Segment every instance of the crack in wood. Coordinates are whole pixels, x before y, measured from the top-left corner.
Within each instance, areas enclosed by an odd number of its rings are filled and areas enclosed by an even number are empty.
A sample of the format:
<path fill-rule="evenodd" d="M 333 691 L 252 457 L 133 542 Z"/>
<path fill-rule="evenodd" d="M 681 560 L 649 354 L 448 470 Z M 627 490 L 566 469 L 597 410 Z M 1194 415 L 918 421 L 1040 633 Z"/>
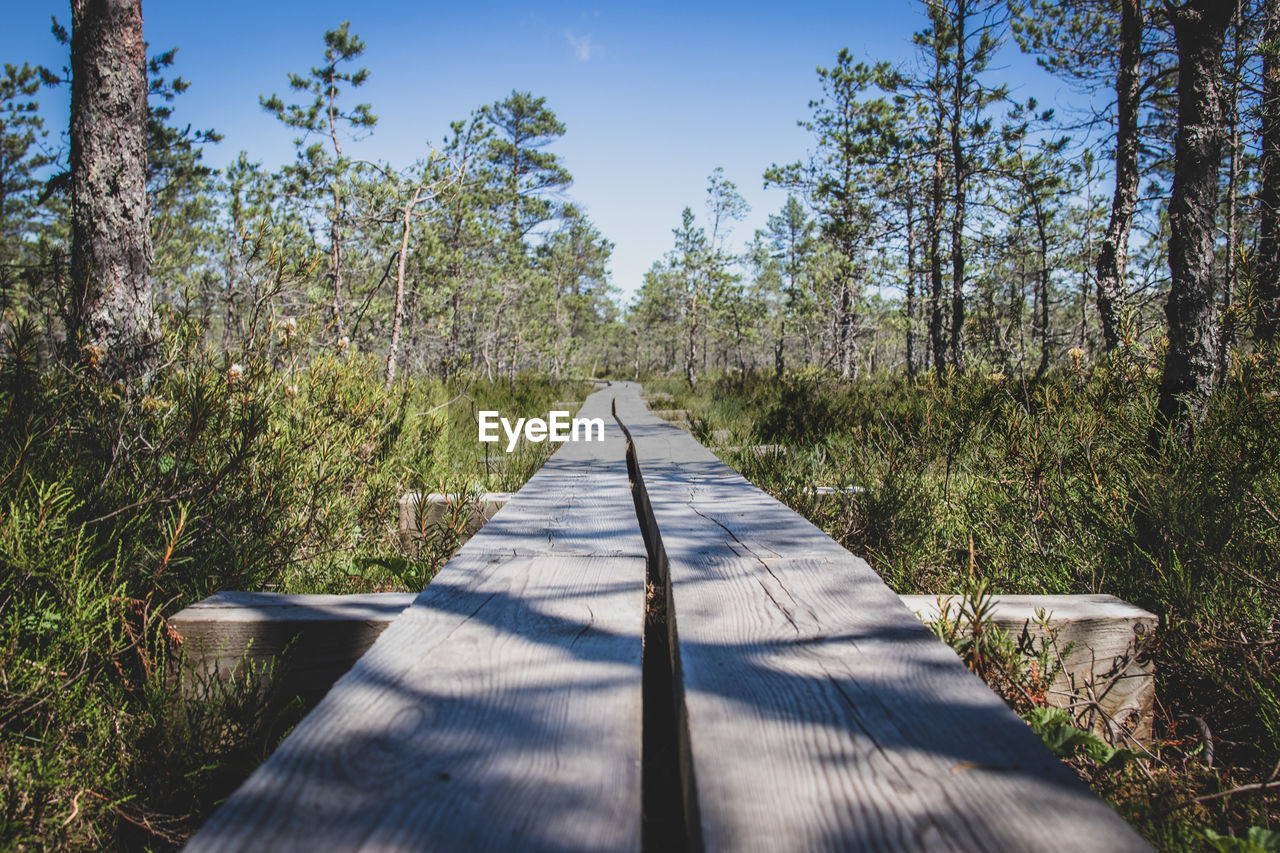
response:
<path fill-rule="evenodd" d="M 638 521 L 647 550 L 645 618 L 642 666 L 643 701 L 642 748 L 642 848 L 647 851 L 687 851 L 702 849 L 685 715 L 676 626 L 666 557 L 637 459 L 634 441 L 625 423 L 617 415 L 615 401 L 612 412 L 625 437 L 627 467 Z"/>

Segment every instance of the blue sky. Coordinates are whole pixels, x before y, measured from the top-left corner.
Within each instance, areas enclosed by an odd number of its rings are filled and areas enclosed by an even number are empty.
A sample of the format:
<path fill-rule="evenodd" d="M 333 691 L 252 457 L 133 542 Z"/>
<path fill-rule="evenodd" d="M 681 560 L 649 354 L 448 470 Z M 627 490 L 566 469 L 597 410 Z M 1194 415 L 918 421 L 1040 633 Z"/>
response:
<path fill-rule="evenodd" d="M 707 176 L 720 165 L 752 206 L 751 216 L 734 230 L 735 243 L 743 243 L 786 199 L 779 190 L 762 190 L 761 172 L 771 164 L 801 159 L 810 142 L 797 124 L 819 93 L 815 67 L 831 64 L 844 46 L 860 58 L 908 61 L 912 55 L 911 34 L 924 24 L 916 3 L 903 0 L 767 3 L 516 3 L 312 2 L 143 0 L 144 32 L 154 52 L 178 46 L 176 71 L 193 84 L 176 104 L 175 119 L 222 132 L 226 139 L 205 154 L 211 165 L 222 166 L 243 149 L 272 168 L 292 158 L 291 133 L 258 107 L 259 94 L 287 93 L 286 74 L 320 64 L 323 32 L 346 20 L 367 45 L 363 63 L 372 76 L 356 94 L 380 117 L 374 135 L 350 147 L 355 156 L 406 166 L 440 141 L 450 122 L 519 88 L 543 97 L 569 130 L 552 148 L 576 178 L 569 194 L 615 245 L 613 280 L 625 297 L 637 288 L 645 270 L 671 245 L 671 232 L 686 204 L 701 215 Z M 69 3 L 10 3 L 0 41 L 0 61 L 66 65 L 65 52 L 49 35 L 50 15 L 69 25 Z M 1012 84 L 1018 97 L 1035 96 L 1047 105 L 1069 103 L 1070 93 L 1010 45 L 991 78 Z M 51 128 L 64 124 L 66 92 L 45 92 Z"/>

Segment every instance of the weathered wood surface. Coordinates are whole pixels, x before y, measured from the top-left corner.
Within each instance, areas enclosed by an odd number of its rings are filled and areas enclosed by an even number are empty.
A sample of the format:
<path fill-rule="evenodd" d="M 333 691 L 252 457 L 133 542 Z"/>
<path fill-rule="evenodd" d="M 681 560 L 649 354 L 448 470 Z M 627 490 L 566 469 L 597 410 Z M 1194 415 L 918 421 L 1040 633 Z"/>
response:
<path fill-rule="evenodd" d="M 514 493 L 508 492 L 484 492 L 466 506 L 460 506 L 462 495 L 429 492 L 424 501 L 421 493 L 411 492 L 401 496 L 398 503 L 398 531 L 402 545 L 409 548 L 432 527 L 440 523 L 455 508 L 465 516 L 466 536 L 472 536 L 480 529 L 503 507 L 509 502 Z"/>
<path fill-rule="evenodd" d="M 336 595 L 290 595 L 271 593 L 221 592 L 185 609 L 169 620 L 183 640 L 185 661 L 196 677 L 183 678 L 184 690 L 197 693 L 208 675 L 228 676 L 247 661 L 259 671 L 272 670 L 272 691 L 283 697 L 301 696 L 309 705 L 319 700 L 417 596 L 411 593 Z M 992 621 L 1020 644 L 1031 642 L 1037 648 L 1049 638 L 1039 624 L 1038 612 L 1045 612 L 1063 667 L 1046 698 L 1050 706 L 1067 707 L 1087 700 L 1098 704 L 1088 720 L 1098 733 L 1122 741 L 1117 726 L 1144 743 L 1150 740 L 1155 691 L 1153 664 L 1143 652 L 1156 635 L 1158 617 L 1110 595 L 993 595 Z M 937 622 L 944 608 L 952 619 L 959 615 L 959 596 L 899 595 L 905 604 L 926 624 Z M 281 659 L 287 647 L 289 660 Z"/>
<path fill-rule="evenodd" d="M 610 419 L 605 442 L 567 443 L 442 571 L 247 782 L 217 811 L 188 847 L 193 850 L 635 850 L 640 845 L 641 661 L 645 551 L 631 498 L 620 432 Z M 608 391 L 586 400 L 583 414 L 608 418 Z"/>
<path fill-rule="evenodd" d="M 787 447 L 784 445 L 768 444 L 770 445 L 748 445 L 744 446 L 732 445 L 716 447 L 714 451 L 728 453 L 752 453 L 758 455 L 783 455 L 787 453 Z"/>
<path fill-rule="evenodd" d="M 1125 743 L 1124 732 L 1145 743 L 1150 741 L 1155 695 L 1154 666 L 1149 654 L 1159 623 L 1157 615 L 1110 595 L 992 595 L 992 621 L 1020 644 L 1032 644 L 1038 649 L 1052 640 L 1052 652 L 1060 659 L 1062 670 L 1053 681 L 1046 699 L 1049 705 L 1083 711 L 1086 725 L 1121 746 Z M 960 596 L 901 595 L 901 599 L 926 625 L 938 621 L 944 609 L 953 620 L 961 613 Z M 1046 613 L 1049 632 L 1039 625 L 1038 611 Z M 1083 702 L 1091 703 L 1085 708 L 1077 707 Z"/>
<path fill-rule="evenodd" d="M 619 389 L 616 412 L 634 439 L 640 471 L 669 571 L 687 742 L 686 783 L 692 843 L 710 850 L 915 849 L 1016 850 L 1146 850 L 1140 838 L 1040 743 L 1033 733 L 920 622 L 867 566 L 812 525 L 749 484 L 688 435 L 646 411 L 634 384 Z"/>
<path fill-rule="evenodd" d="M 820 497 L 847 494 L 859 494 L 865 491 L 864 487 L 849 485 L 851 486 L 829 486 L 822 485 L 809 488 L 813 495 Z"/>
<path fill-rule="evenodd" d="M 285 595 L 276 593 L 227 591 L 218 593 L 178 612 L 168 623 L 183 640 L 183 691 L 188 695 L 198 695 L 212 678 L 227 679 L 247 666 L 268 676 L 261 686 L 267 694 L 285 699 L 300 697 L 308 706 L 317 703 L 339 677 L 367 651 L 386 628 L 416 597 L 409 593 L 354 595 Z"/>

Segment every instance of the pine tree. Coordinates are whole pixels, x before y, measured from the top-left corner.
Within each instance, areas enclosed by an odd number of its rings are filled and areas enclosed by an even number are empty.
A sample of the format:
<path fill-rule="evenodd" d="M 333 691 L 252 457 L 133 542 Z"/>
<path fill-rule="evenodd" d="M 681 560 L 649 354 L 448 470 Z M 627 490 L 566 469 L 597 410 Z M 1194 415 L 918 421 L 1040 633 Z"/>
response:
<path fill-rule="evenodd" d="M 800 201 L 793 195 L 788 195 L 787 200 L 780 212 L 769 216 L 765 232 L 774 256 L 780 263 L 780 271 L 783 283 L 780 303 L 777 307 L 774 331 L 774 374 L 781 379 L 785 371 L 785 347 L 790 321 L 798 315 L 806 299 L 803 288 L 807 265 L 812 249 L 812 233 L 815 227 Z"/>
<path fill-rule="evenodd" d="M 502 246 L 505 257 L 500 297 L 494 315 L 492 344 L 507 354 L 507 373 L 512 386 L 521 355 L 522 335 L 518 330 L 507 341 L 504 337 L 508 315 L 520 312 L 521 304 L 538 289 L 527 239 L 534 230 L 557 216 L 555 197 L 572 183 L 572 178 L 554 153 L 542 150 L 565 133 L 566 128 L 546 106 L 545 99 L 526 92 L 513 91 L 507 98 L 484 108 L 483 117 L 492 127 L 487 158 L 498 198 L 507 220 Z"/>
<path fill-rule="evenodd" d="M 833 321 L 835 333 L 835 356 L 842 376 L 851 377 L 856 354 L 856 312 L 866 266 L 865 254 L 872 236 L 871 223 L 874 216 L 874 188 L 870 186 L 868 167 L 884 161 L 893 142 L 894 107 L 885 97 L 863 99 L 863 93 L 873 88 L 886 89 L 896 85 L 897 78 L 885 64 L 870 66 L 854 62 L 849 50 L 840 50 L 835 67 L 818 69 L 823 98 L 810 101 L 811 119 L 799 123 L 815 135 L 817 148 L 809 162 L 772 167 L 765 172 L 765 181 L 803 192 L 820 214 L 819 226 L 824 240 L 833 247 L 838 264 L 834 271 L 836 287 Z"/>
<path fill-rule="evenodd" d="M 10 308 L 12 284 L 19 278 L 25 238 L 35 217 L 39 191 L 43 183 L 39 177 L 41 170 L 52 162 L 52 157 L 41 149 L 41 142 L 46 136 L 36 97 L 42 82 L 48 82 L 49 74 L 44 69 L 24 63 L 20 68 L 6 62 L 0 82 L 0 313 Z"/>
<path fill-rule="evenodd" d="M 343 107 L 340 99 L 345 86 L 358 87 L 368 81 L 368 69 L 348 70 L 350 64 L 363 54 L 366 45 L 350 29 L 349 21 L 325 33 L 324 65 L 311 69 L 307 76 L 290 73 L 290 89 L 313 98 L 308 102 L 286 105 L 278 95 L 260 98 L 261 106 L 287 126 L 302 132 L 294 141 L 299 155 L 290 170 L 294 178 L 304 187 L 315 187 L 330 196 L 325 214 L 328 220 L 330 265 L 331 315 L 335 339 L 342 342 L 346 332 L 343 281 L 343 233 L 348 220 L 346 186 L 350 161 L 343 152 L 342 139 L 345 133 L 371 129 L 378 122 L 369 104 L 358 104 L 352 108 Z M 306 144 L 313 135 L 327 139 L 332 152 L 325 152 L 323 143 Z"/>
<path fill-rule="evenodd" d="M 1159 147 L 1153 131 L 1146 128 L 1156 103 L 1168 99 L 1171 82 L 1166 34 L 1153 24 L 1154 5 L 1143 0 L 1088 0 L 1066 4 L 1053 0 L 1020 0 L 1011 4 L 1014 33 L 1023 50 L 1036 53 L 1040 65 L 1089 94 L 1110 90 L 1114 97 L 1114 112 L 1101 117 L 1114 126 L 1114 184 L 1109 220 L 1098 250 L 1095 270 L 1097 307 L 1105 348 L 1112 351 L 1121 343 L 1120 322 L 1127 300 L 1126 272 L 1129 255 L 1129 239 L 1137 209 L 1143 150 Z"/>
<path fill-rule="evenodd" d="M 1280 0 L 1263 0 L 1263 72 L 1260 114 L 1261 175 L 1258 196 L 1259 230 L 1256 291 L 1258 303 L 1255 330 L 1255 336 L 1260 343 L 1269 344 L 1280 338 Z"/>

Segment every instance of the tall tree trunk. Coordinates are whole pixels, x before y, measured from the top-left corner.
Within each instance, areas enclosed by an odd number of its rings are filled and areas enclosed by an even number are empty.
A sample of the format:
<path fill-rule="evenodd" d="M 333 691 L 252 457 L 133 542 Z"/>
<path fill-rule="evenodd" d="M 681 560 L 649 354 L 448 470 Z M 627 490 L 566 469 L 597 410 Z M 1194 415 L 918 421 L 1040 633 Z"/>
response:
<path fill-rule="evenodd" d="M 696 389 L 698 350 L 697 342 L 698 328 L 698 294 L 695 289 L 690 310 L 690 322 L 684 356 L 684 372 L 686 380 L 691 390 Z"/>
<path fill-rule="evenodd" d="M 330 245 L 331 265 L 330 274 L 332 289 L 332 301 L 331 308 L 336 340 L 341 341 L 345 333 L 342 311 L 342 275 L 341 230 L 342 209 L 339 191 L 336 182 L 332 188 L 333 205 L 330 220 Z"/>
<path fill-rule="evenodd" d="M 775 377 L 781 379 L 785 372 L 784 351 L 785 333 L 786 335 L 785 317 L 780 320 L 777 335 L 774 345 L 774 359 Z"/>
<path fill-rule="evenodd" d="M 1280 59 L 1274 51 L 1263 51 L 1263 86 L 1261 110 L 1261 173 L 1258 193 L 1260 228 L 1258 251 L 1256 291 L 1258 303 L 1255 334 L 1260 345 L 1274 343 L 1280 334 Z M 1264 43 L 1274 45 L 1280 43 L 1280 0 L 1264 0 Z"/>
<path fill-rule="evenodd" d="M 1228 172 L 1226 218 L 1226 253 L 1220 319 L 1221 338 L 1218 348 L 1218 372 L 1219 382 L 1225 381 L 1235 334 L 1235 324 L 1232 314 L 1232 305 L 1238 282 L 1238 251 L 1239 241 L 1238 214 L 1241 141 L 1240 124 L 1240 90 L 1245 58 L 1243 50 L 1244 40 L 1243 0 L 1236 0 L 1233 18 L 1233 45 L 1232 72 L 1228 112 Z"/>
<path fill-rule="evenodd" d="M 236 308 L 238 265 L 242 232 L 242 223 L 236 218 L 231 224 L 231 237 L 227 251 L 225 267 L 225 278 L 226 282 L 224 312 L 224 323 L 221 346 L 223 353 L 230 351 L 233 329 L 239 337 L 238 320 Z"/>
<path fill-rule="evenodd" d="M 906 327 L 906 364 L 908 379 L 915 380 L 916 370 L 914 349 L 915 337 L 915 269 L 916 263 L 915 222 L 913 211 L 912 197 L 908 195 L 905 209 L 907 220 L 907 271 L 905 301 Z"/>
<path fill-rule="evenodd" d="M 967 0 L 959 0 L 956 7 L 956 64 L 952 94 L 950 135 L 954 193 L 951 232 L 951 248 L 952 262 L 950 362 L 959 372 L 964 368 L 964 341 L 963 330 L 965 315 L 963 287 L 965 275 L 965 259 L 963 249 L 963 234 L 966 216 L 967 171 L 965 167 L 962 140 L 963 102 L 967 59 L 965 27 L 968 11 Z"/>
<path fill-rule="evenodd" d="M 1152 428 L 1149 441 L 1155 446 L 1166 428 L 1172 425 L 1186 435 L 1201 413 L 1213 386 L 1215 354 L 1212 323 L 1215 225 L 1223 132 L 1223 43 L 1233 7 L 1219 0 L 1190 0 L 1170 11 L 1179 53 L 1178 112 L 1173 189 L 1169 209 L 1170 231 L 1169 254 L 1171 285 L 1166 309 L 1169 343 L 1160 390 L 1157 421 Z"/>
<path fill-rule="evenodd" d="M 929 245 L 930 281 L 929 304 L 929 338 L 934 370 L 940 374 L 944 369 L 946 354 L 944 334 L 942 299 L 943 280 L 941 248 L 941 238 L 943 207 L 943 167 L 941 149 L 935 153 L 934 169 L 932 181 L 929 216 L 927 222 Z"/>
<path fill-rule="evenodd" d="M 1117 127 L 1115 169 L 1115 185 L 1110 218 L 1097 258 L 1097 304 L 1106 351 L 1112 351 L 1119 346 L 1120 338 L 1118 313 L 1123 304 L 1128 241 L 1135 208 L 1139 181 L 1138 160 L 1139 149 L 1138 128 L 1141 46 L 1143 28 L 1141 0 L 1121 0 L 1121 34 L 1120 57 L 1116 86 L 1117 102 Z"/>
<path fill-rule="evenodd" d="M 98 366 L 109 379 L 143 378 L 153 369 L 158 349 L 158 328 L 153 308 L 150 268 L 152 260 L 146 178 L 147 77 L 140 0 L 72 0 L 70 158 L 72 209 L 71 295 L 67 313 L 69 355 Z"/>
<path fill-rule="evenodd" d="M 451 322 L 447 338 L 444 345 L 444 357 L 442 361 L 442 375 L 446 382 L 450 379 L 460 362 L 462 343 L 462 330 L 463 314 L 461 308 L 461 285 L 456 270 L 456 265 L 451 263 L 447 266 L 446 281 L 451 282 L 452 290 L 449 300 Z"/>
<path fill-rule="evenodd" d="M 387 358 L 385 385 L 389 388 L 394 380 L 403 319 L 407 255 L 414 210 L 421 196 L 422 188 L 419 186 L 414 189 L 413 197 L 403 209 L 402 232 L 397 267 L 397 275 L 392 327 Z"/>
<path fill-rule="evenodd" d="M 853 290 L 847 278 L 842 285 L 840 299 L 840 308 L 838 318 L 838 352 L 842 377 L 847 379 L 852 376 L 853 364 Z"/>
<path fill-rule="evenodd" d="M 1038 314 L 1033 321 L 1038 330 L 1041 347 L 1040 359 L 1036 373 L 1037 378 L 1042 377 L 1047 372 L 1050 362 L 1050 336 L 1049 332 L 1050 316 L 1049 306 L 1050 274 L 1048 258 L 1049 243 L 1046 216 L 1037 203 L 1035 218 L 1038 245 L 1036 286 Z"/>

